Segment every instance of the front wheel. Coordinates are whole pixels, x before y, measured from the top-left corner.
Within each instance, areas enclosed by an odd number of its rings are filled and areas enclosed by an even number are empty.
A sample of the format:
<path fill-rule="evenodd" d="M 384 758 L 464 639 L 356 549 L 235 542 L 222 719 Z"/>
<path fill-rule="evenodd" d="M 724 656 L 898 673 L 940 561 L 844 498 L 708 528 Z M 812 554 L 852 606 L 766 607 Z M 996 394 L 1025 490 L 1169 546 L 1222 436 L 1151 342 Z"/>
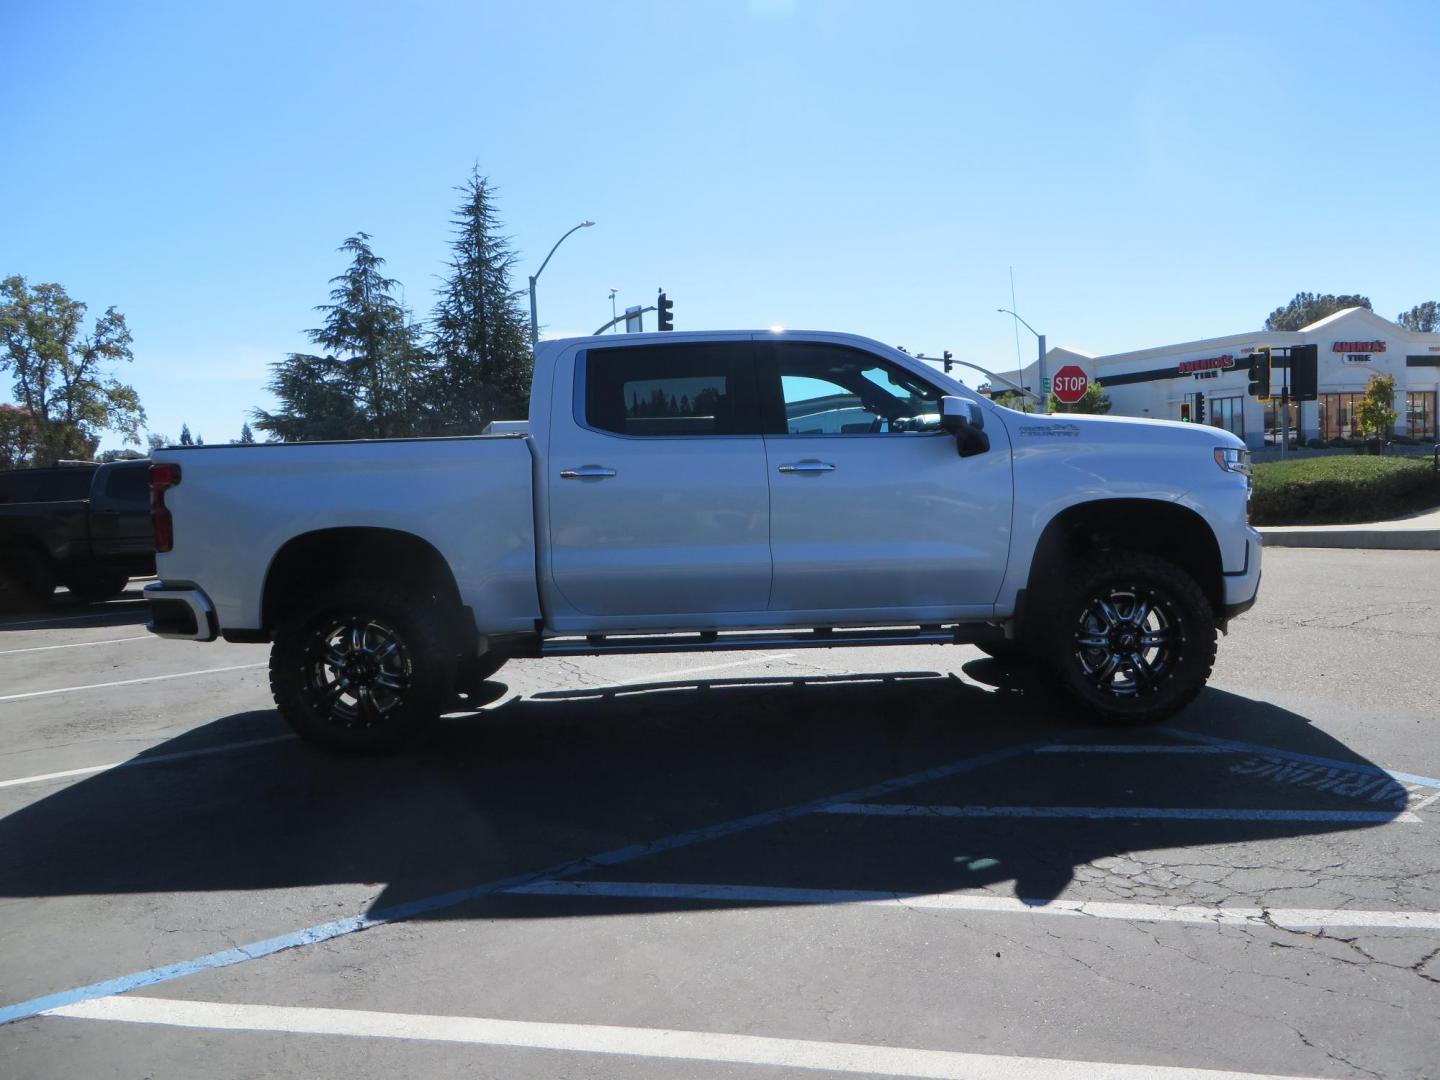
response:
<path fill-rule="evenodd" d="M 349 582 L 300 606 L 277 629 L 271 654 L 270 679 L 273 696 L 284 718 L 301 738 L 340 754 L 372 754 L 393 751 L 419 735 L 438 715 L 451 696 L 457 659 L 446 621 L 431 598 L 419 597 L 391 582 Z"/>
<path fill-rule="evenodd" d="M 1212 608 L 1202 589 L 1190 575 L 1168 561 L 1141 553 L 1104 553 L 1070 567 L 1056 593 L 1046 658 L 1064 691 L 1094 719 L 1113 725 L 1141 725 L 1165 720 L 1190 703 L 1205 685 L 1213 666 L 1218 636 Z"/>

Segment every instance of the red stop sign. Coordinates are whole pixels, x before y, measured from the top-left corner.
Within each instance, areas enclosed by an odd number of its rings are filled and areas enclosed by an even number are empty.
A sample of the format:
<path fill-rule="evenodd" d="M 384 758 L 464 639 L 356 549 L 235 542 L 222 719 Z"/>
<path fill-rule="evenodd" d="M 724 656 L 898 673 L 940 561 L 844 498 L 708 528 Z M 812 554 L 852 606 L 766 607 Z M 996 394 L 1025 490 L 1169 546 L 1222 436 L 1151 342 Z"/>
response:
<path fill-rule="evenodd" d="M 1060 402 L 1067 404 L 1074 404 L 1080 401 L 1087 392 L 1089 384 L 1088 377 L 1081 367 L 1071 364 L 1064 366 L 1057 371 L 1052 381 L 1053 393 Z"/>

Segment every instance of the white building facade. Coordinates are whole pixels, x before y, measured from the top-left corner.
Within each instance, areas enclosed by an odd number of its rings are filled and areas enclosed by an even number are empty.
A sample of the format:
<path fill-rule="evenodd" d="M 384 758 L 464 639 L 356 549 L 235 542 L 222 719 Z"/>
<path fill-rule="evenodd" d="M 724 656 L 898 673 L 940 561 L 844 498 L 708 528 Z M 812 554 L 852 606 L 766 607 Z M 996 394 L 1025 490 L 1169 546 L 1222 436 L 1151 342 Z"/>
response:
<path fill-rule="evenodd" d="M 1052 348 L 1045 357 L 1048 376 L 1070 363 L 1082 367 L 1092 382 L 1099 380 L 1112 403 L 1111 414 L 1177 420 L 1197 420 L 1235 432 L 1254 449 L 1279 443 L 1282 421 L 1278 399 L 1265 404 L 1247 394 L 1249 361 L 1259 346 L 1317 345 L 1318 358 L 1318 401 L 1291 404 L 1289 422 L 1292 441 L 1359 437 L 1353 423 L 1355 405 L 1373 375 L 1393 375 L 1396 381 L 1394 434 L 1429 441 L 1437 441 L 1437 397 L 1440 393 L 1440 333 L 1414 333 L 1364 308 L 1348 308 L 1293 332 L 1255 331 L 1111 355 L 1090 356 L 1068 348 Z M 1275 355 L 1271 390 L 1277 399 L 1287 376 L 1286 360 Z M 1020 372 L 1006 372 L 1005 377 L 1037 391 L 1035 363 Z M 993 391 L 1003 393 L 1004 384 L 995 384 Z"/>

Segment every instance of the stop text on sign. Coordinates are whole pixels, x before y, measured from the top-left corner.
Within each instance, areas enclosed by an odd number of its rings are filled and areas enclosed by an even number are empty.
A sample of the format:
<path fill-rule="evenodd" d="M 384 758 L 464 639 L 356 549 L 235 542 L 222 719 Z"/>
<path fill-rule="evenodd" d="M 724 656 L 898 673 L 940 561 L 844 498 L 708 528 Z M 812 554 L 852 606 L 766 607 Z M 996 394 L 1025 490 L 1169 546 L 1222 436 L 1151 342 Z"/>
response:
<path fill-rule="evenodd" d="M 1089 382 L 1088 377 L 1082 369 L 1075 365 L 1066 365 L 1056 372 L 1053 381 L 1053 393 L 1062 403 L 1071 404 L 1079 402 L 1088 390 Z"/>

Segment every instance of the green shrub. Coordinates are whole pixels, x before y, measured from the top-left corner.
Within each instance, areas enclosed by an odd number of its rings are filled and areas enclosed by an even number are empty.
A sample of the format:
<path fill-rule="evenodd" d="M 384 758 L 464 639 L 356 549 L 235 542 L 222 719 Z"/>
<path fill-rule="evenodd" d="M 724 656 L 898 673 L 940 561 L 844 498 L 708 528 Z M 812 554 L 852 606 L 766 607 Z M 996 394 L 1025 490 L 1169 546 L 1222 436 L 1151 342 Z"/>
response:
<path fill-rule="evenodd" d="M 1260 525 L 1318 524 L 1385 520 L 1440 505 L 1440 477 L 1428 459 L 1369 456 L 1333 456 L 1255 465 L 1250 512 L 1252 523 Z"/>

